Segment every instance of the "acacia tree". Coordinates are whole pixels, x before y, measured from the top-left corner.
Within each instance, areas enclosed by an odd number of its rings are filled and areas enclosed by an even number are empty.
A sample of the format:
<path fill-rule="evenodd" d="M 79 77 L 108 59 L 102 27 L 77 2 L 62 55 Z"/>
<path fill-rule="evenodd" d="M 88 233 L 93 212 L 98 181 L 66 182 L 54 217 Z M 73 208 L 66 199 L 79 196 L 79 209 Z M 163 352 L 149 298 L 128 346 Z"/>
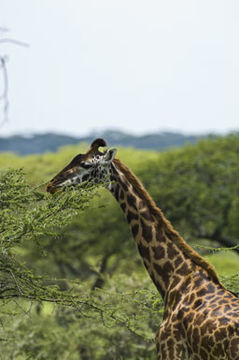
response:
<path fill-rule="evenodd" d="M 148 281 L 145 289 L 140 289 L 142 280 L 130 284 L 130 293 L 125 292 L 125 283 L 129 280 L 124 278 L 124 283 L 117 277 L 117 288 L 114 283 L 106 285 L 104 289 L 96 289 L 96 286 L 89 286 L 88 282 L 84 283 L 62 279 L 67 283 L 67 287 L 61 287 L 62 280 L 53 279 L 49 276 L 37 276 L 30 267 L 22 263 L 21 253 L 25 251 L 29 242 L 34 243 L 40 251 L 47 251 L 40 242 L 46 238 L 58 238 L 62 229 L 84 210 L 88 207 L 93 196 L 98 192 L 99 186 L 89 184 L 87 187 L 80 187 L 76 190 L 70 189 L 52 196 L 47 193 L 28 185 L 22 170 L 10 170 L 0 174 L 0 296 L 2 329 L 0 326 L 0 341 L 5 341 L 4 360 L 12 357 L 31 355 L 34 360 L 39 352 L 39 346 L 44 348 L 45 355 L 40 359 L 60 359 L 63 352 L 59 343 L 59 350 L 52 351 L 52 347 L 48 347 L 48 342 L 44 340 L 48 330 L 50 337 L 53 330 L 57 328 L 63 338 L 67 326 L 70 335 L 67 341 L 71 342 L 73 338 L 76 344 L 80 336 L 83 345 L 74 350 L 77 359 L 84 349 L 85 353 L 84 358 L 103 358 L 104 350 L 115 337 L 115 353 L 119 352 L 117 338 L 121 337 L 122 349 L 122 356 L 133 359 L 139 353 L 150 355 L 154 353 L 153 337 L 156 329 L 159 325 L 162 309 L 162 304 L 156 290 L 148 289 Z M 51 317 L 47 322 L 39 315 L 35 323 L 30 325 L 32 316 L 27 320 L 24 315 L 32 309 L 32 305 L 43 302 L 57 304 L 58 308 L 56 315 Z M 92 333 L 102 345 L 97 356 L 90 338 Z M 29 334 L 31 326 L 35 326 L 34 341 L 29 343 Z M 18 316 L 18 328 L 8 319 L 14 316 Z M 137 344 L 136 348 L 128 346 L 130 342 Z M 107 338 L 102 331 L 103 326 L 108 334 Z M 11 328 L 7 329 L 7 324 L 12 324 Z M 90 326 L 94 323 L 94 331 Z"/>
<path fill-rule="evenodd" d="M 35 188 L 31 188 L 26 182 L 22 170 L 10 170 L 1 174 L 0 185 L 0 235 L 1 233 L 0 256 L 1 275 L 0 299 L 9 299 L 19 297 L 29 299 L 52 299 L 56 297 L 56 293 L 49 286 L 45 286 L 42 278 L 36 276 L 19 261 L 16 249 L 23 247 L 25 243 L 31 241 L 39 243 L 40 239 L 45 236 L 55 237 L 61 229 L 69 223 L 73 217 L 88 206 L 90 200 L 97 190 L 97 187 L 89 185 L 87 189 L 82 188 L 75 191 L 66 191 L 60 196 L 51 197 Z"/>

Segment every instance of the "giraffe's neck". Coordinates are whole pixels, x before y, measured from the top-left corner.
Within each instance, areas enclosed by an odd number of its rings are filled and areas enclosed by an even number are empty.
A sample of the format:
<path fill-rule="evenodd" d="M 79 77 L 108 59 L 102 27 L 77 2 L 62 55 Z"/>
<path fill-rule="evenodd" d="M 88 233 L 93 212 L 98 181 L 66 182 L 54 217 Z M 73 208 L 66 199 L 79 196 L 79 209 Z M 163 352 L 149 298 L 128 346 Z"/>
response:
<path fill-rule="evenodd" d="M 111 168 L 111 181 L 110 190 L 120 205 L 125 214 L 144 263 L 154 283 L 164 299 L 169 291 L 173 289 L 185 280 L 187 276 L 198 270 L 198 265 L 202 267 L 215 282 L 219 282 L 216 274 L 213 268 L 197 254 L 194 250 L 189 247 L 166 219 L 159 208 L 157 208 L 155 204 L 140 182 L 132 172 L 118 160 L 115 159 Z"/>

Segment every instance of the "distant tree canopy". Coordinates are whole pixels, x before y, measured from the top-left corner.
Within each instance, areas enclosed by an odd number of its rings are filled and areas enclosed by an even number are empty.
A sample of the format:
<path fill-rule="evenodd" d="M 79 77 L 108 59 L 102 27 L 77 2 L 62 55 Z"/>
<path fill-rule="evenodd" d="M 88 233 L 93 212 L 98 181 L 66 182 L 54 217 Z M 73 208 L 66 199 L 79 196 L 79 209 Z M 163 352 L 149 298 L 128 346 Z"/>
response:
<path fill-rule="evenodd" d="M 204 137 L 210 137 L 210 135 L 205 136 L 185 135 L 179 133 L 167 132 L 137 136 L 119 131 L 108 130 L 102 133 L 90 134 L 89 136 L 81 137 L 75 137 L 51 133 L 42 134 L 25 137 L 18 135 L 7 137 L 9 138 L 4 137 L 0 138 L 0 151 L 5 152 L 14 152 L 20 155 L 35 154 L 44 153 L 48 151 L 57 151 L 60 147 L 68 145 L 74 145 L 85 142 L 90 144 L 95 137 L 102 137 L 106 139 L 108 144 L 112 146 L 113 145 L 132 147 L 140 149 L 151 149 L 161 151 L 171 147 L 183 146 L 187 143 L 195 144 L 200 139 Z"/>
<path fill-rule="evenodd" d="M 51 153 L 21 157 L 9 153 L 0 155 L 0 250 L 0 299 L 1 303 L 0 354 L 3 359 L 81 359 L 86 360 L 121 359 L 155 359 L 154 334 L 160 323 L 162 315 L 162 301 L 145 271 L 120 208 L 111 195 L 102 187 L 64 191 L 51 196 L 45 192 L 45 183 L 77 154 L 86 150 L 84 145 L 64 147 L 56 154 Z M 234 292 L 239 292 L 238 282 L 239 266 L 236 250 L 238 245 L 239 187 L 237 177 L 239 169 L 239 135 L 231 135 L 224 138 L 206 139 L 195 145 L 190 145 L 161 153 L 128 149 L 119 149 L 117 156 L 134 171 L 177 230 L 217 267 L 223 283 Z M 234 245 L 234 251 L 221 252 L 213 250 Z"/>

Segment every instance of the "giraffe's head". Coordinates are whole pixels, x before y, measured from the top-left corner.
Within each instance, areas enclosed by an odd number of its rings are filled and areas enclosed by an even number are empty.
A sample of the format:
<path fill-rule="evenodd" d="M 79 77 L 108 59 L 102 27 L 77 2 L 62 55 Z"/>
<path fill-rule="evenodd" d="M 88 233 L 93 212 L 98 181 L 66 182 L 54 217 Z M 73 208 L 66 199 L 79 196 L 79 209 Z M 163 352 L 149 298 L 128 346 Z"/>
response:
<path fill-rule="evenodd" d="M 62 170 L 48 183 L 47 187 L 47 191 L 53 194 L 59 189 L 66 186 L 74 186 L 83 182 L 88 182 L 93 181 L 95 184 L 106 179 L 109 174 L 110 170 L 110 166 L 114 158 L 116 153 L 116 149 L 110 148 L 103 152 L 98 149 L 101 147 L 106 147 L 106 142 L 102 139 L 96 139 L 91 145 L 89 151 L 84 154 L 79 154 Z"/>

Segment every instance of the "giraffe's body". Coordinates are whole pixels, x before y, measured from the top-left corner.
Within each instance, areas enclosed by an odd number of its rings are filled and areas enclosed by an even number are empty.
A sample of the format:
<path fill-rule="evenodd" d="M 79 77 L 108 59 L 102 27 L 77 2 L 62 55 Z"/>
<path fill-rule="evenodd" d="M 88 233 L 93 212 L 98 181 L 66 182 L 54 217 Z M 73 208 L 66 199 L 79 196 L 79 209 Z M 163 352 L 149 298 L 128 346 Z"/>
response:
<path fill-rule="evenodd" d="M 156 337 L 156 341 L 159 360 L 239 360 L 239 299 L 221 285 L 213 267 L 197 254 L 180 236 L 172 227 L 133 173 L 118 160 L 114 159 L 109 160 L 109 151 L 103 154 L 99 153 L 93 160 L 103 158 L 103 162 L 94 168 L 94 178 L 107 172 L 110 176 L 110 190 L 116 198 L 125 214 L 145 266 L 152 280 L 159 291 L 164 301 L 164 318 Z M 68 166 L 52 180 L 48 187 L 49 192 L 54 192 L 54 182 L 59 185 L 59 178 L 62 184 L 72 180 L 73 167 Z M 92 154 L 88 152 L 86 159 L 90 158 L 93 163 Z M 106 170 L 106 160 L 110 161 Z"/>

